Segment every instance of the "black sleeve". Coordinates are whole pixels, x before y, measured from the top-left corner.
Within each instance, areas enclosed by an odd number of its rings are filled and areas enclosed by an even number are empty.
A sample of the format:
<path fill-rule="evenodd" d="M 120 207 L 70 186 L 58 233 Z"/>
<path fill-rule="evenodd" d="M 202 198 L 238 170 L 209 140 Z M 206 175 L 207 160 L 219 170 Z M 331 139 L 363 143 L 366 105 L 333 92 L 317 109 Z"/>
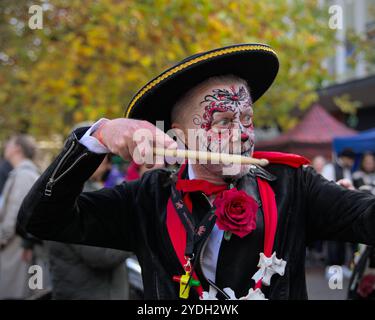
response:
<path fill-rule="evenodd" d="M 112 248 L 129 251 L 134 251 L 134 201 L 138 186 L 138 182 L 130 183 L 123 183 L 113 188 L 106 188 L 93 192 L 82 192 L 84 182 L 89 178 L 104 159 L 105 155 L 92 153 L 84 146 L 79 143 L 79 139 L 88 128 L 81 128 L 72 133 L 68 138 L 62 151 L 36 182 L 24 200 L 18 214 L 17 229 L 20 234 L 29 233 L 41 239 Z"/>
<path fill-rule="evenodd" d="M 338 185 L 334 182 L 327 180 L 317 173 L 310 167 L 302 169 L 302 181 L 303 195 L 306 199 L 307 225 L 307 233 L 309 241 L 316 240 L 334 240 L 375 245 L 375 196 L 359 191 L 348 190 Z"/>

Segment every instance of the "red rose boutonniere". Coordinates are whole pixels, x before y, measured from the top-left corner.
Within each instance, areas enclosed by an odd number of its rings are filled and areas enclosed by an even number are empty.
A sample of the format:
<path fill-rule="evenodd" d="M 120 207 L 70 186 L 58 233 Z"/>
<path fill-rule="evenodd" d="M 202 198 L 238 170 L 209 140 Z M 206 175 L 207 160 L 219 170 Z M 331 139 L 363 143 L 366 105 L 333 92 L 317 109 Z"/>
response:
<path fill-rule="evenodd" d="M 215 214 L 217 217 L 216 221 L 218 228 L 225 231 L 225 239 L 228 241 L 232 233 L 242 238 L 252 232 L 256 227 L 256 217 L 258 209 L 258 205 L 254 198 L 250 196 L 243 191 L 232 188 L 224 191 L 216 197 L 213 204 L 216 208 Z"/>

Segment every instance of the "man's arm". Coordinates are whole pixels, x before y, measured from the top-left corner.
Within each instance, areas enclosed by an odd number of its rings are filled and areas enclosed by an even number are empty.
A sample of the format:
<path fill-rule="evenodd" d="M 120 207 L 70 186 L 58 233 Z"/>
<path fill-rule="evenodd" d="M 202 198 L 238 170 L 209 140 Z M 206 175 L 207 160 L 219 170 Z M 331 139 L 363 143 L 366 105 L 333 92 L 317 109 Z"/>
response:
<path fill-rule="evenodd" d="M 136 240 L 138 223 L 134 211 L 139 182 L 124 183 L 111 189 L 106 188 L 98 191 L 81 193 L 84 183 L 94 172 L 105 157 L 105 153 L 92 152 L 80 142 L 88 128 L 82 128 L 76 130 L 68 139 L 62 152 L 42 175 L 25 198 L 20 210 L 18 218 L 18 230 L 21 235 L 28 232 L 37 237 L 43 239 L 105 247 L 136 252 L 135 244 L 140 243 Z M 92 138 L 100 142 L 99 148 L 121 156 L 127 160 L 131 160 L 137 147 L 133 134 L 140 131 L 148 130 L 155 144 L 160 146 L 176 148 L 176 142 L 170 137 L 147 121 L 120 118 L 112 120 L 104 119 L 92 134 Z M 151 146 L 146 152 L 152 152 Z"/>
<path fill-rule="evenodd" d="M 327 180 L 315 172 L 311 167 L 301 169 L 303 194 L 306 200 L 307 224 L 307 235 L 309 240 L 323 239 L 330 240 L 335 240 L 375 245 L 375 197 L 371 195 L 358 191 L 348 190 L 338 185 L 334 182 Z"/>
<path fill-rule="evenodd" d="M 124 183 L 112 189 L 103 189 L 99 191 L 81 193 L 85 181 L 93 174 L 104 158 L 106 154 L 98 154 L 90 151 L 78 141 L 88 128 L 79 128 L 68 138 L 62 151 L 37 181 L 24 200 L 18 216 L 17 228 L 19 233 L 23 234 L 28 232 L 37 237 L 42 239 L 114 248 L 125 250 L 133 250 L 134 245 L 133 232 L 134 221 L 133 212 L 133 204 L 134 194 L 137 189 L 137 183 Z"/>

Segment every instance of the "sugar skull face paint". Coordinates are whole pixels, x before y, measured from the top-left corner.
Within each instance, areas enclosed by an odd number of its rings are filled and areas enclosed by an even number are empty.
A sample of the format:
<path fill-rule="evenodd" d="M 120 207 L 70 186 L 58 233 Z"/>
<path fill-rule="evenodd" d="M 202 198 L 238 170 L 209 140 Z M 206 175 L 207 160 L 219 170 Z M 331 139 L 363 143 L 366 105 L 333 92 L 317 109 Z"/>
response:
<path fill-rule="evenodd" d="M 206 130 L 210 130 L 213 120 L 214 114 L 217 112 L 239 112 L 243 111 L 247 107 L 251 107 L 251 99 L 247 89 L 241 85 L 237 91 L 234 85 L 232 85 L 229 90 L 225 88 L 221 88 L 213 89 L 211 94 L 205 96 L 203 102 L 202 100 L 200 104 L 205 106 L 203 116 L 203 120 L 201 124 L 201 128 Z"/>
<path fill-rule="evenodd" d="M 225 87 L 211 89 L 209 94 L 206 94 L 200 104 L 202 107 L 202 113 L 194 115 L 193 119 L 193 123 L 206 131 L 206 150 L 214 152 L 231 152 L 240 153 L 244 155 L 251 155 L 254 147 L 254 129 L 252 120 L 253 116 L 252 103 L 248 90 L 243 84 L 238 85 L 232 85 Z M 241 152 L 236 152 L 226 145 L 234 139 L 241 139 Z"/>

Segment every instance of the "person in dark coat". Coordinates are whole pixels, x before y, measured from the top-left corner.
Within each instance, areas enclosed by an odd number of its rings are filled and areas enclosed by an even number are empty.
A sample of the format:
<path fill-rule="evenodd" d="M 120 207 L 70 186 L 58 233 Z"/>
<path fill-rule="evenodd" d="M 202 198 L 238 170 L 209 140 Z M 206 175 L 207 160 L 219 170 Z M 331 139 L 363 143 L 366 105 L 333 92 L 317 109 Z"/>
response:
<path fill-rule="evenodd" d="M 277 54 L 268 46 L 260 44 L 242 44 L 214 50 L 189 57 L 161 74 L 142 88 L 130 102 L 123 119 L 102 119 L 92 126 L 75 130 L 68 138 L 62 151 L 40 178 L 25 199 L 18 217 L 18 232 L 28 232 L 44 239 L 126 250 L 135 252 L 142 268 L 145 299 L 154 299 L 307 299 L 304 266 L 306 246 L 313 241 L 325 239 L 375 244 L 375 196 L 347 189 L 350 185 L 328 181 L 306 165 L 309 161 L 300 156 L 275 152 L 255 152 L 253 116 L 256 108 L 253 104 L 270 87 L 278 71 Z M 161 169 L 149 171 L 140 179 L 94 192 L 82 192 L 82 187 L 101 162 L 107 152 L 115 153 L 128 160 L 143 158 L 147 164 L 151 148 L 138 148 L 139 134 L 150 134 L 156 146 L 174 151 L 177 146 L 173 139 L 152 125 L 157 120 L 164 120 L 164 131 L 172 128 L 179 142 L 194 150 L 205 151 L 204 155 L 220 152 L 224 156 L 219 163 L 212 159 L 205 163 L 201 156 L 195 164 L 193 158 L 199 156 L 189 153 L 189 159 L 177 172 Z M 189 128 L 203 136 L 193 136 L 193 143 L 182 139 L 190 134 Z"/>
<path fill-rule="evenodd" d="M 12 165 L 5 159 L 0 161 L 0 198 L 2 193 L 2 192 L 9 174 L 12 170 L 13 169 Z"/>
<path fill-rule="evenodd" d="M 52 284 L 52 299 L 59 300 L 124 300 L 129 298 L 129 287 L 127 271 L 125 264 L 125 260 L 129 255 L 129 253 L 114 249 L 81 245 L 70 244 L 53 241 L 47 243 Z M 104 176 L 110 168 L 110 158 L 106 157 L 84 186 L 84 192 L 93 192 L 102 188 Z"/>

